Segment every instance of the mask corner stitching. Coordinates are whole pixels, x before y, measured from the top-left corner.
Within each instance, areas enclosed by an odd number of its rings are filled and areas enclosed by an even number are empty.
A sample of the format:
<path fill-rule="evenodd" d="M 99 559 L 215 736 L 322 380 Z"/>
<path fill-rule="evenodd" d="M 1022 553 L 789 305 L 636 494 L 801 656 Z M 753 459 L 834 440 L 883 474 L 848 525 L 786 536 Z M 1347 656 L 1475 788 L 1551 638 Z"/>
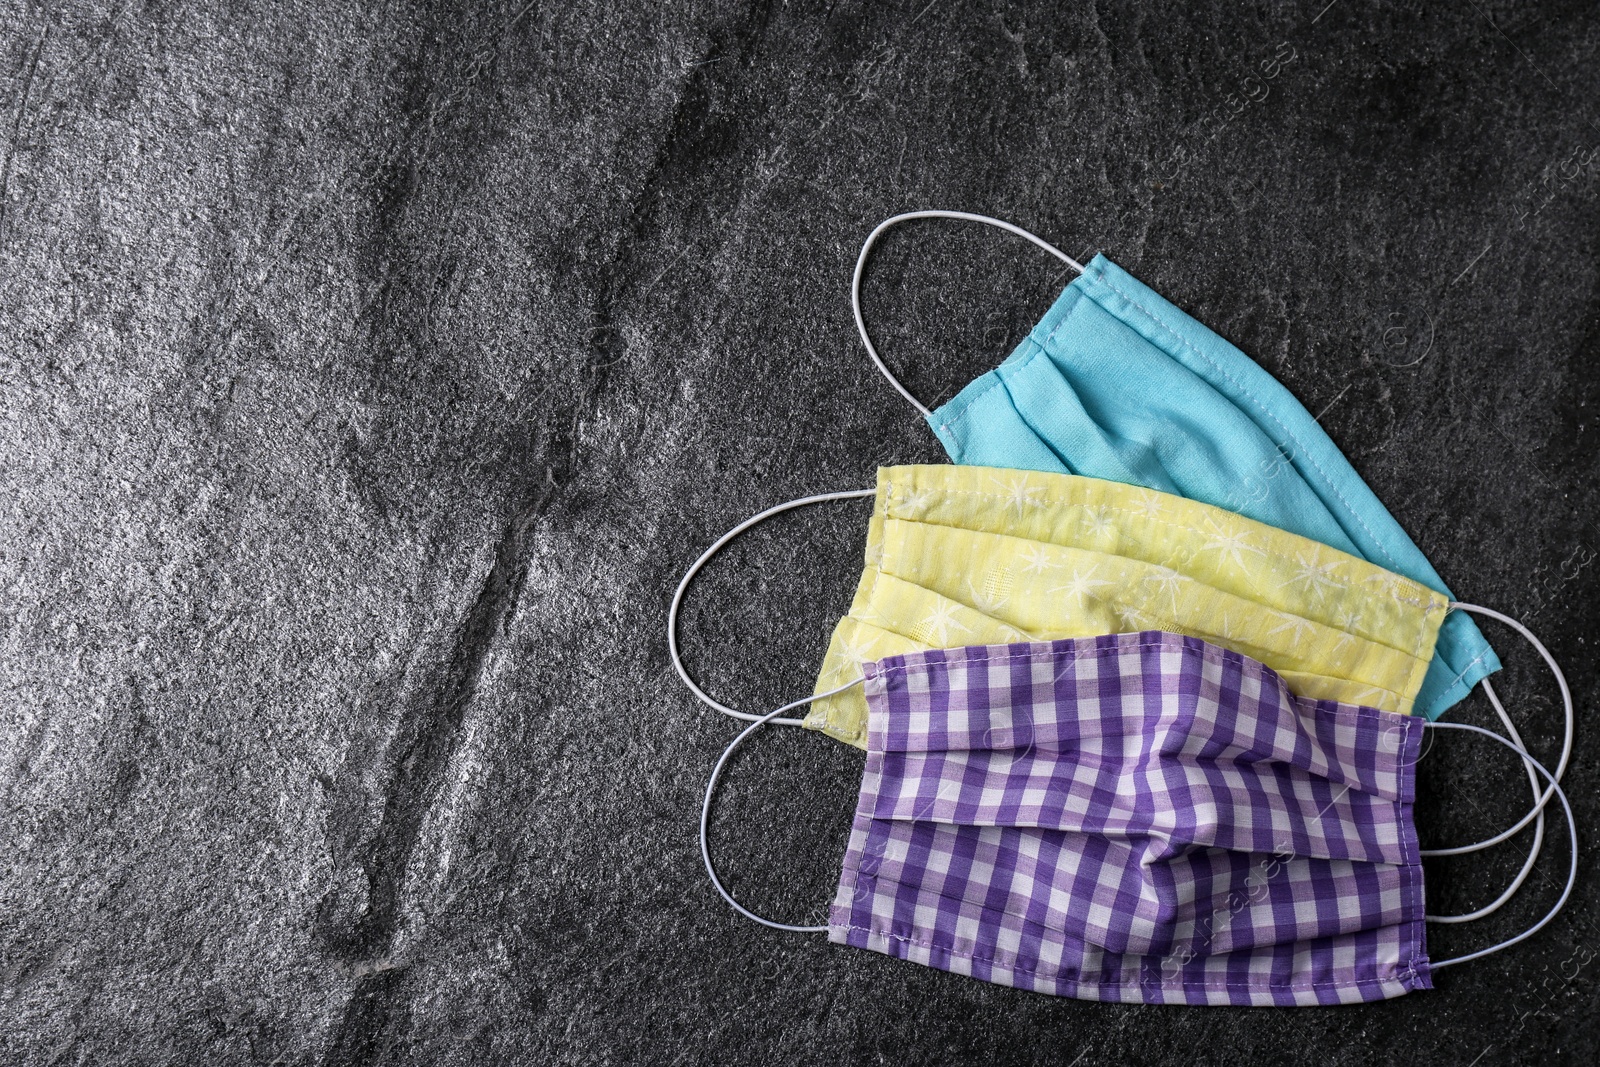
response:
<path fill-rule="evenodd" d="M 971 396 L 957 408 L 941 417 L 938 429 L 949 431 L 950 425 L 965 416 L 970 408 L 1005 383 L 999 372 L 1007 364 L 1003 361 L 983 373 L 993 376 L 993 380 L 988 386 Z M 1024 358 L 1015 364 L 1015 368 L 1020 370 L 1024 366 L 1030 363 L 1045 351 L 1030 331 L 1020 344 L 1030 344 L 1034 347 Z M 957 400 L 953 400 L 949 403 L 954 404 Z"/>

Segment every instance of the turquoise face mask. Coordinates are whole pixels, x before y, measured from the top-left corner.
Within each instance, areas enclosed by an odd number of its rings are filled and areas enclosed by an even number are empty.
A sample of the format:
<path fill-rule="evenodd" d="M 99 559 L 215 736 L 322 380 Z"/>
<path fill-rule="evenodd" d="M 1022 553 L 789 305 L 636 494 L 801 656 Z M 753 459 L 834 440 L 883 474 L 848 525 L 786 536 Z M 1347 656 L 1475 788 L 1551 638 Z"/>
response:
<path fill-rule="evenodd" d="M 887 219 L 867 238 L 856 267 L 852 289 L 857 324 L 872 360 L 901 394 L 924 414 L 954 463 L 1074 474 L 1124 482 L 1209 503 L 1366 559 L 1453 598 L 1440 576 L 1305 408 L 1292 394 L 1246 355 L 1099 254 L 1085 267 L 1029 232 L 983 215 L 921 210 Z M 889 372 L 869 340 L 860 308 L 860 285 L 866 257 L 881 232 L 900 221 L 925 217 L 965 219 L 997 226 L 1034 242 L 1080 272 L 1030 334 L 1001 365 L 971 382 L 953 399 L 933 412 L 917 401 Z M 1445 619 L 1415 707 L 1435 720 L 1501 664 L 1472 619 L 1455 611 Z"/>

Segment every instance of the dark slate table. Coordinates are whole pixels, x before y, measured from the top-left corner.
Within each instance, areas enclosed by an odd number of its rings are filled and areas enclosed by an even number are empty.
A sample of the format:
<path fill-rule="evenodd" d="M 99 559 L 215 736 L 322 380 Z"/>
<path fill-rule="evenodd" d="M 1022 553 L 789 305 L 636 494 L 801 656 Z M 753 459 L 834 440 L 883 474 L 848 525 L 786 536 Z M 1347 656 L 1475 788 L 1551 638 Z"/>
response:
<path fill-rule="evenodd" d="M 930 205 L 999 213 L 1084 256 L 1099 249 L 1262 361 L 1313 411 L 1461 595 L 1527 619 L 1568 667 L 1581 716 L 1569 787 L 1586 828 L 1595 816 L 1600 296 L 1600 22 L 1590 4 L 955 4 L 177 4 L 15 2 L 0 10 L 0 790 L 0 1061 L 21 1064 L 978 1063 L 1594 1063 L 1600 887 L 1590 856 L 1569 911 L 1528 945 L 1439 975 L 1437 990 L 1370 1007 L 1287 1011 L 1104 1006 L 1024 994 L 746 923 L 711 894 L 693 831 L 704 775 L 735 726 L 694 703 L 671 674 L 660 633 L 681 570 L 724 528 L 782 499 L 870 484 L 876 464 L 943 460 L 933 436 L 868 364 L 853 331 L 846 286 L 861 238 L 885 215 Z M 859 570 L 864 504 L 792 513 L 737 542 L 692 591 L 685 630 L 693 671 L 726 701 L 758 709 L 804 694 Z M 939 401 L 1003 356 L 1066 281 L 1053 261 L 1003 234 L 952 223 L 896 231 L 871 265 L 867 303 L 887 356 L 924 400 Z M 861 758 L 824 737 L 787 730 L 734 762 L 713 829 L 729 880 L 755 907 L 796 919 L 817 915 L 837 874 Z M 1440 737 L 1425 763 L 1418 820 L 1427 842 L 1462 841 L 1504 827 L 1528 802 L 1515 762 L 1471 738 Z M 1512 709 L 1534 751 L 1553 759 L 1559 737 L 1554 689 L 1529 650 L 1496 629 Z M 1480 926 L 1434 931 L 1438 955 L 1499 940 L 1544 913 L 1564 875 L 1565 846 L 1555 839 L 1523 896 Z M 1490 900 L 1519 866 L 1519 845 L 1428 867 L 1430 905 L 1460 911 Z M 1491 721 L 1481 697 L 1459 719 Z"/>

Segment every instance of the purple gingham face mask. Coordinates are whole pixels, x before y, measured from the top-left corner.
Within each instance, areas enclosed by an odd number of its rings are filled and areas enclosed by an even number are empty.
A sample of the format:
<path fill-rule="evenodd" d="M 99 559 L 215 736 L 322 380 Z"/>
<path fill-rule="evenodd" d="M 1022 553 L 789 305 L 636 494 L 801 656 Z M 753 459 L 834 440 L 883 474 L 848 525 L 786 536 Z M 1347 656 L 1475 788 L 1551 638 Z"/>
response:
<path fill-rule="evenodd" d="M 1378 1000 L 1431 986 L 1431 971 L 1496 949 L 1431 964 L 1426 951 L 1422 868 L 1412 815 L 1415 769 L 1425 727 L 1488 731 L 1296 696 L 1264 664 L 1195 638 L 1154 631 L 1086 639 L 927 651 L 891 657 L 865 667 L 870 743 L 849 845 L 827 927 L 791 927 L 739 911 L 778 929 L 827 931 L 829 939 L 1001 984 L 1089 1000 L 1224 1005 L 1302 1005 Z M 1506 945 L 1530 935 L 1560 910 L 1567 893 L 1544 920 Z M 1576 871 L 1576 831 L 1568 892 Z"/>
<path fill-rule="evenodd" d="M 1297 700 L 1267 668 L 1240 655 L 1181 635 L 1149 632 L 1046 644 L 974 647 L 889 658 L 867 669 L 870 747 L 843 875 L 830 915 L 829 939 L 1009 985 L 1094 1000 L 1235 1004 L 1296 1004 L 1378 999 L 1429 986 L 1419 848 L 1410 810 L 1423 721 L 1355 706 Z"/>

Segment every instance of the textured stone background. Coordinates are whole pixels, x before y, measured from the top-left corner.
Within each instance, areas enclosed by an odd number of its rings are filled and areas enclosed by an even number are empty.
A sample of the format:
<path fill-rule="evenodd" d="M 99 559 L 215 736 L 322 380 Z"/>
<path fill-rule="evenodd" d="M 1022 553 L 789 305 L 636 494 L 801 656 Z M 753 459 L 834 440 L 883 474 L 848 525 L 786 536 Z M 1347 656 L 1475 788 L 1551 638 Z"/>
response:
<path fill-rule="evenodd" d="M 1594 821 L 1600 414 L 1600 19 L 1588 3 L 1183 3 L 415 4 L 4 3 L 0 35 L 0 1062 L 26 1064 L 1473 1062 L 1593 1063 L 1600 1034 L 1600 887 L 1591 858 L 1569 911 L 1528 945 L 1439 975 L 1438 990 L 1367 1008 L 1286 1011 L 1100 1006 L 1023 994 L 744 923 L 713 897 L 692 830 L 704 776 L 735 725 L 696 706 L 670 674 L 660 632 L 672 584 L 703 546 L 745 515 L 798 494 L 869 485 L 877 463 L 942 460 L 936 441 L 863 358 L 845 297 L 858 242 L 881 217 L 925 205 L 991 211 L 1080 253 L 1101 250 L 1258 358 L 1321 419 L 1460 595 L 1526 618 L 1568 667 L 1583 721 L 1569 782 L 1580 819 Z M 685 626 L 694 671 L 723 699 L 758 710 L 803 693 L 858 570 L 865 504 L 796 512 L 741 540 L 696 585 Z M 897 230 L 874 261 L 867 300 L 883 349 L 922 399 L 942 400 L 1009 351 L 1065 280 L 1050 259 L 992 230 L 932 223 Z M 714 829 L 729 880 L 755 907 L 797 919 L 820 912 L 842 853 L 860 757 L 822 737 L 783 732 L 735 762 Z M 1527 799 L 1512 762 L 1468 738 L 1442 737 L 1425 765 L 1424 840 L 1459 841 L 1503 826 Z M 1516 640 L 1492 630 L 1509 664 L 1504 687 L 1536 753 L 1558 745 L 1552 687 Z M 1519 863 L 1517 846 L 1428 868 L 1432 904 L 1461 910 L 1490 900 Z M 1485 924 L 1436 932 L 1435 955 L 1490 943 L 1543 914 L 1566 866 L 1559 840 L 1522 898 Z M 1255 97 L 1263 62 L 1293 55 Z"/>

